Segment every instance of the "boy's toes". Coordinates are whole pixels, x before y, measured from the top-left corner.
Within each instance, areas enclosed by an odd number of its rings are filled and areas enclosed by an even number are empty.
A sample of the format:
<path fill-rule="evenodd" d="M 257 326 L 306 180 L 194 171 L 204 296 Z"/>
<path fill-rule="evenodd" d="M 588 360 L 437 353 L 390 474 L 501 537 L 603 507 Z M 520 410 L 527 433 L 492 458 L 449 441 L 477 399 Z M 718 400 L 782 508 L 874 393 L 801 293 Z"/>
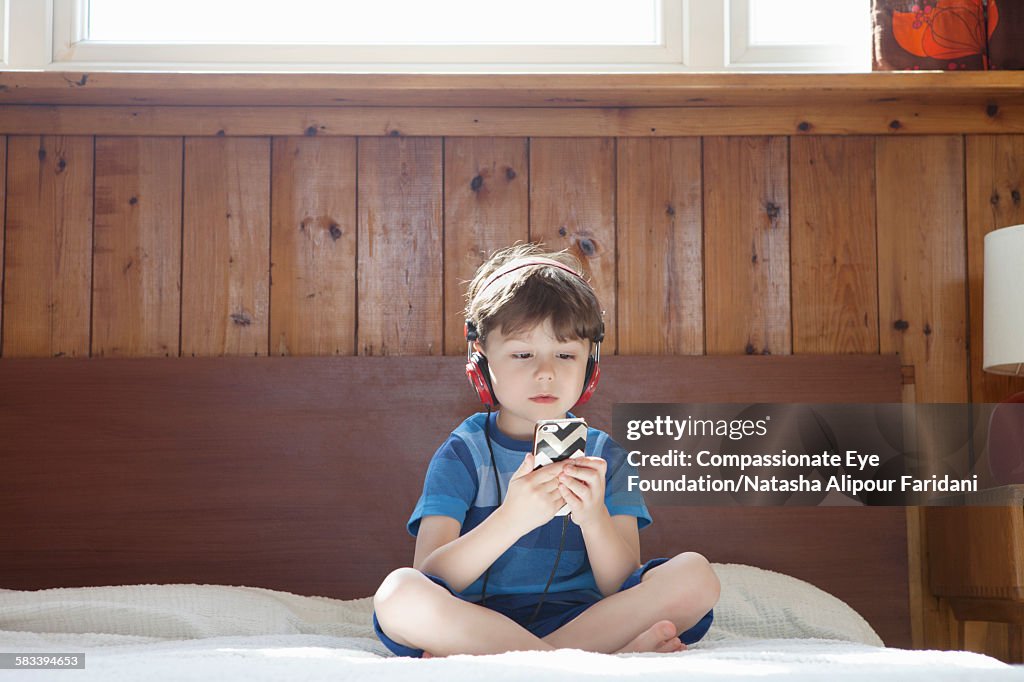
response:
<path fill-rule="evenodd" d="M 674 636 L 669 639 L 661 643 L 656 650 L 659 653 L 673 653 L 683 651 L 686 649 L 686 645 L 679 640 L 678 637 Z"/>
<path fill-rule="evenodd" d="M 665 620 L 655 623 L 616 653 L 638 652 L 679 651 L 675 648 L 670 649 L 665 647 L 672 646 L 672 640 L 681 645 L 677 636 L 675 626 L 671 621 Z"/>

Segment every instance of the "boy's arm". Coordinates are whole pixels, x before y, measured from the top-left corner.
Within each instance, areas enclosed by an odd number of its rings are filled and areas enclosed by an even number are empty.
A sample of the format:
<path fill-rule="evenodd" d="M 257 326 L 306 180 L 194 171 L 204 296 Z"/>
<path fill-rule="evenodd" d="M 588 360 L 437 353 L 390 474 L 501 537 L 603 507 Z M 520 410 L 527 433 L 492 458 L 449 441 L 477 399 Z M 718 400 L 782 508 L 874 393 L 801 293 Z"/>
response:
<path fill-rule="evenodd" d="M 640 555 L 638 525 L 635 517 L 626 515 L 609 516 L 606 509 L 605 513 L 581 528 L 588 556 L 597 586 L 603 596 L 608 596 L 617 592 L 625 579 L 640 566 Z"/>
<path fill-rule="evenodd" d="M 460 537 L 461 523 L 454 518 L 442 516 L 426 516 L 421 521 L 417 540 L 413 567 L 424 573 L 443 578 L 453 590 L 461 592 L 476 580 L 495 560 L 518 540 L 521 536 L 512 524 L 505 522 L 499 508 L 473 530 Z"/>
<path fill-rule="evenodd" d="M 505 500 L 499 507 L 470 532 L 460 536 L 461 522 L 453 518 L 438 515 L 426 516 L 420 522 L 414 566 L 424 573 L 443 578 L 453 590 L 461 592 L 472 583 L 500 556 L 522 536 L 551 519 L 564 500 L 558 490 L 557 476 L 562 472 L 564 461 L 533 470 L 534 459 L 532 454 L 526 457 L 511 479 Z"/>
<path fill-rule="evenodd" d="M 627 577 L 640 566 L 638 525 L 636 517 L 619 514 L 611 516 L 605 498 L 607 461 L 600 457 L 590 456 L 570 461 L 560 479 L 562 490 L 573 517 L 580 527 L 597 587 L 604 597 L 615 593 Z"/>

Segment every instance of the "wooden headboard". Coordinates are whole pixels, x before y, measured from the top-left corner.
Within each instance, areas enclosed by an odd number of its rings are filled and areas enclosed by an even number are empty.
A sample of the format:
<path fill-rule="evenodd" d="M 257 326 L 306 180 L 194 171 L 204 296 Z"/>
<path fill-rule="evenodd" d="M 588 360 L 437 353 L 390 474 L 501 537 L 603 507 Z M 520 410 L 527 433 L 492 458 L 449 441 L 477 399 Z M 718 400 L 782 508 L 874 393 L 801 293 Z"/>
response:
<path fill-rule="evenodd" d="M 145 358 L 141 359 L 3 359 L 0 364 L 0 588 L 19 589 L 141 583 L 203 583 L 256 586 L 346 599 L 370 595 L 389 570 L 412 562 L 413 539 L 404 531 L 430 456 L 455 425 L 477 408 L 459 357 Z M 794 575 L 834 594 L 861 612 L 890 646 L 911 646 L 905 510 L 901 508 L 719 508 L 655 507 L 655 523 L 641 534 L 644 558 L 694 550 L 714 561 L 745 563 Z M 604 357 L 601 389 L 582 413 L 592 425 L 610 430 L 612 402 L 900 402 L 901 373 L 896 356 Z"/>

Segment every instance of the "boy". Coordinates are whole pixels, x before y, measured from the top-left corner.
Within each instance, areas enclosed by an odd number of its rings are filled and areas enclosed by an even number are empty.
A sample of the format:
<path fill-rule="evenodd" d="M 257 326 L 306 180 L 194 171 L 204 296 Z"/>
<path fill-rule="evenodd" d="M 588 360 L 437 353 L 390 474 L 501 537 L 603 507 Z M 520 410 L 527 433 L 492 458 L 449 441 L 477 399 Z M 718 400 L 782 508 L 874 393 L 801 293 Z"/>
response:
<path fill-rule="evenodd" d="M 374 597 L 374 627 L 383 644 L 400 656 L 432 656 L 573 648 L 609 653 L 636 651 L 674 652 L 703 637 L 710 625 L 720 586 L 705 557 L 692 552 L 640 564 L 638 529 L 652 522 L 640 494 L 625 489 L 631 471 L 622 448 L 601 431 L 588 429 L 586 456 L 533 469 L 532 438 L 536 420 L 566 417 L 572 407 L 586 401 L 596 384 L 603 323 L 597 297 L 567 253 L 547 254 L 532 244 L 500 250 L 480 267 L 468 289 L 466 314 L 471 356 L 466 370 L 489 411 L 467 418 L 436 452 L 428 468 L 423 493 L 407 525 L 417 539 L 413 566 L 389 573 Z M 565 506 L 570 515 L 556 515 Z"/>

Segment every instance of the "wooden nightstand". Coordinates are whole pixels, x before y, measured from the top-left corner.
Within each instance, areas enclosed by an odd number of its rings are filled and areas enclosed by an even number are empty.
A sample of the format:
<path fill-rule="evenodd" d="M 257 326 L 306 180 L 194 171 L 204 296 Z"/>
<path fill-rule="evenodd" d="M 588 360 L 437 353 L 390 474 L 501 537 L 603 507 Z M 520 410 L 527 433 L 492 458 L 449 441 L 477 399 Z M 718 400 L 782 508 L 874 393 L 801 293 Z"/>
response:
<path fill-rule="evenodd" d="M 1024 485 L 1011 485 L 961 496 L 966 507 L 931 507 L 926 509 L 929 584 L 932 594 L 945 600 L 950 606 L 957 621 L 957 648 L 964 648 L 966 621 L 1009 623 L 1008 648 L 1010 663 L 1024 663 Z"/>

